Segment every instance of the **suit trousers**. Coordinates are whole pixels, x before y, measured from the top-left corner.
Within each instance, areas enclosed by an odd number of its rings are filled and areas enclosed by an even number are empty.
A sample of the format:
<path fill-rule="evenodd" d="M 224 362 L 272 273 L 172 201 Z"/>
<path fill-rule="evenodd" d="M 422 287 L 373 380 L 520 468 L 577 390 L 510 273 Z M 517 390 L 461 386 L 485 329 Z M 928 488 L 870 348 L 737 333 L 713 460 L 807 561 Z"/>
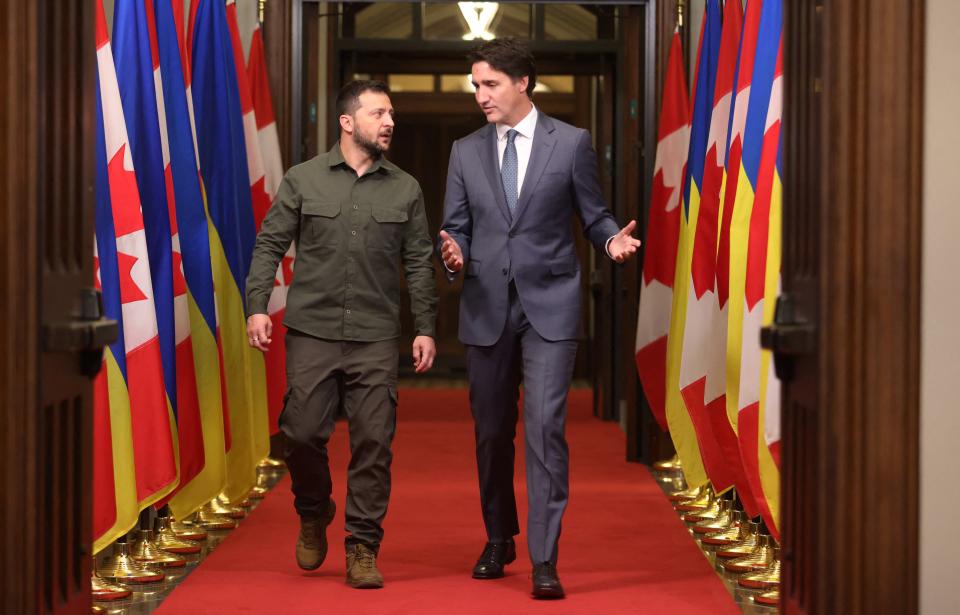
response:
<path fill-rule="evenodd" d="M 518 417 L 519 384 L 522 372 L 524 397 L 523 410 L 528 507 L 527 538 L 530 556 L 534 564 L 557 561 L 562 516 L 567 504 L 569 454 L 565 436 L 567 399 L 578 344 L 576 340 L 549 341 L 541 337 L 528 321 L 515 288 L 511 282 L 509 310 L 503 332 L 493 346 L 468 346 L 466 351 L 471 407 L 475 423 L 476 451 L 482 511 L 489 541 L 500 542 L 520 533 L 513 481 L 515 454 L 514 442 Z"/>
<path fill-rule="evenodd" d="M 329 341 L 290 330 L 286 337 L 288 390 L 279 422 L 284 438 L 284 454 L 291 476 L 296 510 L 301 517 L 319 517 L 327 510 L 332 489 L 327 444 L 334 430 L 338 410 L 342 402 L 349 429 L 351 457 L 348 469 L 345 520 L 347 546 L 360 542 L 377 550 L 383 536 L 382 522 L 385 517 L 391 488 L 392 443 L 396 427 L 398 348 L 397 339 L 371 342 Z"/>

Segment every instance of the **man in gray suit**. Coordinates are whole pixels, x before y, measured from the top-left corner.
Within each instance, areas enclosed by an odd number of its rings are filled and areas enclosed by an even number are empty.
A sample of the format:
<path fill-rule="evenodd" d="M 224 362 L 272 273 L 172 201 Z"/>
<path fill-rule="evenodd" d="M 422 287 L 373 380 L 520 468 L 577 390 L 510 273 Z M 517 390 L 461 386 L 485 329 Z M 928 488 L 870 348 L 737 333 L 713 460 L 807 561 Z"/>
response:
<path fill-rule="evenodd" d="M 634 220 L 620 230 L 601 197 L 596 156 L 588 132 L 551 118 L 536 109 L 531 98 L 537 77 L 533 57 L 523 44 L 509 38 L 486 42 L 469 55 L 477 101 L 489 125 L 455 142 L 451 150 L 439 250 L 451 280 L 462 270 L 465 276 L 460 304 L 459 339 L 465 344 L 476 445 L 482 510 L 488 541 L 473 571 L 474 579 L 502 578 L 505 566 L 516 558 L 514 538 L 519 532 L 513 476 L 520 376 L 524 379 L 524 414 L 528 500 L 527 540 L 533 567 L 533 597 L 562 598 L 564 594 L 556 569 L 561 520 L 568 499 L 568 448 L 564 437 L 567 399 L 580 330 L 580 269 L 571 232 L 571 215 L 578 215 L 585 235 L 597 249 L 619 263 L 634 254 L 640 242 L 631 236 Z"/>

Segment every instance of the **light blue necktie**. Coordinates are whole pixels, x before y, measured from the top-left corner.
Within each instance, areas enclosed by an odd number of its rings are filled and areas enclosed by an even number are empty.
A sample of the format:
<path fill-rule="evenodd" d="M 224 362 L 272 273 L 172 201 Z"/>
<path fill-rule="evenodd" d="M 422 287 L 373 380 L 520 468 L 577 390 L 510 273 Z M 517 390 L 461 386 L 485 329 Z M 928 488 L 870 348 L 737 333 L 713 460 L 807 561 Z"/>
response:
<path fill-rule="evenodd" d="M 515 139 L 519 133 L 515 129 L 510 129 L 507 133 L 507 144 L 503 156 L 501 168 L 501 179 L 508 208 L 512 215 L 515 210 L 518 198 L 518 158 L 515 143 Z"/>

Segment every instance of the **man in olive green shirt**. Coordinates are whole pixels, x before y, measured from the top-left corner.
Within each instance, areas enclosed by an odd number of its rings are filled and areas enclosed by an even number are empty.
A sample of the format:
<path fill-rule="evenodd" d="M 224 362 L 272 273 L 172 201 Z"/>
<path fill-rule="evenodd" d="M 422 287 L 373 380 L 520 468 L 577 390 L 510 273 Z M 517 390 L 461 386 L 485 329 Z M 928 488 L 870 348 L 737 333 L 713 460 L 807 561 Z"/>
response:
<path fill-rule="evenodd" d="M 296 242 L 296 270 L 286 303 L 287 395 L 279 422 L 286 439 L 285 453 L 301 525 L 296 551 L 299 566 L 312 571 L 321 565 L 327 553 L 326 529 L 335 514 L 327 450 L 341 396 L 349 424 L 351 450 L 345 516 L 348 584 L 358 588 L 381 588 L 384 580 L 375 566 L 390 492 L 391 447 L 396 420 L 400 285 L 398 260 L 404 265 L 416 331 L 412 352 L 417 374 L 430 370 L 436 354 L 434 336 L 437 298 L 431 254 L 432 248 L 419 182 L 383 157 L 391 142 L 394 124 L 388 88 L 380 81 L 353 81 L 341 90 L 336 104 L 341 129 L 339 142 L 328 152 L 288 170 L 258 235 L 247 283 L 248 336 L 250 344 L 266 353 L 272 338 L 267 306 L 278 264 L 292 242 Z"/>

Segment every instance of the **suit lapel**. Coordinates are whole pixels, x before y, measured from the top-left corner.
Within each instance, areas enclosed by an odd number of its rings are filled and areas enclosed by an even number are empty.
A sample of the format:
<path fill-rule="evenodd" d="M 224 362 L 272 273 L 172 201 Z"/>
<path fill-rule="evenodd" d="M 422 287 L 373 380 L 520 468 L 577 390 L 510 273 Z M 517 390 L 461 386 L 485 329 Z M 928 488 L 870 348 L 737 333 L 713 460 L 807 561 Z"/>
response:
<path fill-rule="evenodd" d="M 552 119 L 541 111 L 538 116 L 537 126 L 535 131 L 529 160 L 527 166 L 522 187 L 520 191 L 515 214 L 512 221 L 514 226 L 526 208 L 545 168 L 552 155 L 556 143 L 556 139 L 553 134 L 555 129 Z"/>
<path fill-rule="evenodd" d="M 511 220 L 511 215 L 506 202 L 499 169 L 497 147 L 496 129 L 494 124 L 488 124 L 477 143 L 478 152 L 483 170 L 486 175 L 498 206 L 509 226 Z"/>

